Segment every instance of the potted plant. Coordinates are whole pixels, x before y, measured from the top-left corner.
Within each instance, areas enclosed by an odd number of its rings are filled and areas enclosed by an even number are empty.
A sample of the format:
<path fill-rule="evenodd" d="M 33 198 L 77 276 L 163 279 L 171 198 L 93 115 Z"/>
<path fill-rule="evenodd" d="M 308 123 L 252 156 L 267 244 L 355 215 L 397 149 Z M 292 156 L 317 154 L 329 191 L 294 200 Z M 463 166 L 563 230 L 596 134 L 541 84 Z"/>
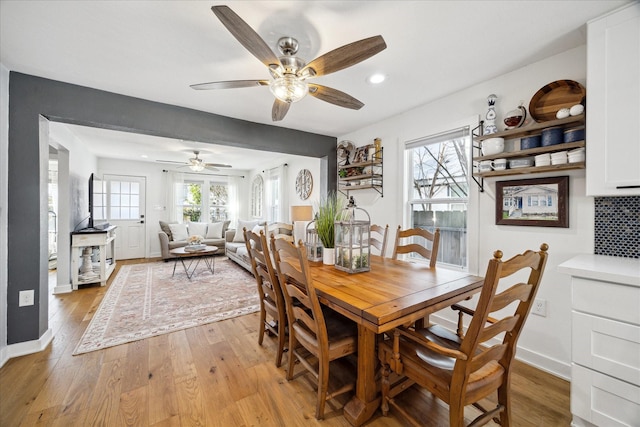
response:
<path fill-rule="evenodd" d="M 316 207 L 316 214 L 315 227 L 319 238 L 323 246 L 323 264 L 334 264 L 335 257 L 334 250 L 335 239 L 334 234 L 334 222 L 346 219 L 349 212 L 345 210 L 346 204 L 346 199 L 338 195 L 336 192 L 332 191 L 320 199 Z"/>

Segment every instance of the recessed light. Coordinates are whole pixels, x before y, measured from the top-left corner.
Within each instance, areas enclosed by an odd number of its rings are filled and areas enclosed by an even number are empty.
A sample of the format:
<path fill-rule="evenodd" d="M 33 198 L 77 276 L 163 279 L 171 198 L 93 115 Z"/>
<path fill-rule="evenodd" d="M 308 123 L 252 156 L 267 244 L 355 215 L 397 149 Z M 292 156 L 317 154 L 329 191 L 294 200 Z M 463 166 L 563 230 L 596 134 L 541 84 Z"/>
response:
<path fill-rule="evenodd" d="M 381 73 L 377 73 L 368 77 L 367 82 L 371 84 L 379 84 L 385 81 L 386 79 L 386 75 Z"/>
<path fill-rule="evenodd" d="M 148 155 L 143 155 L 145 154 L 141 155 L 142 158 L 148 158 Z"/>

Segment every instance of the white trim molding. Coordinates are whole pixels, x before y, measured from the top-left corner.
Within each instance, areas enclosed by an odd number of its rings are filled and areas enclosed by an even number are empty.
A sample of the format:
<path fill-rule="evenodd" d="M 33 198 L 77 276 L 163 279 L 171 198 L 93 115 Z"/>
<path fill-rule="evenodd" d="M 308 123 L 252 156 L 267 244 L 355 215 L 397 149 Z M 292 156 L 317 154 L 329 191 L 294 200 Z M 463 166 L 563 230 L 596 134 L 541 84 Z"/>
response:
<path fill-rule="evenodd" d="M 27 341 L 9 345 L 1 349 L 0 350 L 0 369 L 11 358 L 22 356 L 39 352 L 44 350 L 50 343 L 54 337 L 52 329 L 48 329 L 38 340 Z"/>

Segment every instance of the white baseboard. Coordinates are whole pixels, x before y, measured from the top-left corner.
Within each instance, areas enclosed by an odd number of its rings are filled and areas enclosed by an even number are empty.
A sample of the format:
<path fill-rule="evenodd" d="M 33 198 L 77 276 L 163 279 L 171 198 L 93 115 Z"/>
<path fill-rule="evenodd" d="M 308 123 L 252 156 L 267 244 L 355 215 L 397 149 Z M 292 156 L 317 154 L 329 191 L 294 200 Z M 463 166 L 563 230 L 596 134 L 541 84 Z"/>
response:
<path fill-rule="evenodd" d="M 529 349 L 518 346 L 516 353 L 516 359 L 526 363 L 536 368 L 563 379 L 569 381 L 571 380 L 571 365 L 549 357 Z M 446 318 L 435 315 L 431 315 L 432 319 L 437 319 L 436 323 L 455 332 L 457 328 L 457 323 L 453 322 Z M 498 343 L 497 339 L 494 343 Z"/>
<path fill-rule="evenodd" d="M 52 329 L 48 329 L 38 340 L 35 340 L 8 345 L 0 350 L 0 368 L 11 358 L 17 357 L 42 351 L 47 347 L 53 338 L 53 334 Z"/>
<path fill-rule="evenodd" d="M 53 290 L 53 294 L 57 294 L 68 293 L 72 292 L 73 289 L 71 283 L 67 284 L 54 286 L 56 287 Z"/>

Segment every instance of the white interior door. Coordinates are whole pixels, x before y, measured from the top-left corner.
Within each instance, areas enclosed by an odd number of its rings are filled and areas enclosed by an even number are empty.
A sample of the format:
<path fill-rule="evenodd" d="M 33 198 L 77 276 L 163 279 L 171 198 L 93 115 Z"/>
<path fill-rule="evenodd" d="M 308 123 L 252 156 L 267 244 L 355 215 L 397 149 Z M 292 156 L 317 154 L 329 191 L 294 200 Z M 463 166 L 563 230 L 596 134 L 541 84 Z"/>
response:
<path fill-rule="evenodd" d="M 107 194 L 107 215 L 109 223 L 118 227 L 116 231 L 116 259 L 145 258 L 146 227 L 145 212 L 145 193 L 146 181 L 145 177 L 117 175 L 105 175 L 104 177 Z"/>

